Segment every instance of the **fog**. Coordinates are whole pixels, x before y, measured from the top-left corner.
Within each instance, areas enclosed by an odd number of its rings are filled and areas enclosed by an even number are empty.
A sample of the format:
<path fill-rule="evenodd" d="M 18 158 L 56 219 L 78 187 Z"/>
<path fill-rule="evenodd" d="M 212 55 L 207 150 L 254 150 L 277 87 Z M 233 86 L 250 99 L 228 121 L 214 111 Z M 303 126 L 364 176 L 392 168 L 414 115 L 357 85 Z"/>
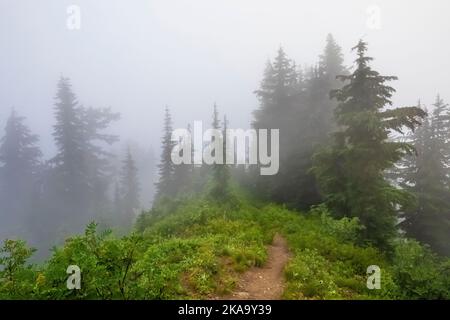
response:
<path fill-rule="evenodd" d="M 251 112 L 258 104 L 253 92 L 258 86 L 266 59 L 275 55 L 278 46 L 282 45 L 291 58 L 302 64 L 313 64 L 322 50 L 327 33 L 331 32 L 343 49 L 347 63 L 351 63 L 350 49 L 362 37 L 369 42 L 371 55 L 376 58 L 374 64 L 382 72 L 399 76 L 394 102 L 399 105 L 410 105 L 418 100 L 431 101 L 438 90 L 444 98 L 450 96 L 447 76 L 450 69 L 450 47 L 446 42 L 450 28 L 448 17 L 450 3 L 444 0 L 428 2 L 424 1 L 271 1 L 248 0 L 216 1 L 199 0 L 191 1 L 127 1 L 107 0 L 65 1 L 1 0 L 0 8 L 0 127 L 4 127 L 8 114 L 13 106 L 23 115 L 28 117 L 28 123 L 33 131 L 40 135 L 42 148 L 48 156 L 54 151 L 50 127 L 53 123 L 52 111 L 57 79 L 62 75 L 70 77 L 81 104 L 96 106 L 110 106 L 123 115 L 115 130 L 124 140 L 133 139 L 144 145 L 158 147 L 160 139 L 163 108 L 167 104 L 174 113 L 175 126 L 184 127 L 189 120 L 209 120 L 211 106 L 215 102 L 228 113 L 232 126 L 247 128 L 251 117 Z M 81 23 L 79 30 L 69 30 L 67 8 L 74 3 L 80 7 Z M 380 6 L 380 29 L 367 28 L 368 8 L 372 5 Z"/>
<path fill-rule="evenodd" d="M 369 43 L 369 56 L 375 57 L 373 65 L 380 73 L 400 77 L 393 85 L 397 91 L 393 98 L 395 106 L 414 105 L 419 99 L 430 105 L 438 92 L 449 102 L 450 47 L 447 42 L 450 29 L 450 2 L 446 0 L 421 1 L 355 0 L 334 1 L 258 0 L 127 1 L 123 0 L 0 0 L 0 138 L 12 108 L 26 118 L 25 124 L 40 137 L 39 146 L 48 160 L 57 152 L 53 138 L 54 104 L 58 80 L 63 76 L 71 79 L 72 88 L 81 104 L 86 107 L 108 107 L 121 114 L 121 119 L 113 124 L 108 132 L 119 135 L 121 140 L 112 148 L 123 156 L 127 145 L 137 145 L 146 152 L 154 152 L 155 162 L 159 157 L 165 105 L 170 108 L 175 128 L 185 127 L 196 119 L 210 123 L 212 106 L 216 103 L 221 113 L 227 113 L 230 128 L 250 128 L 252 113 L 259 105 L 254 92 L 259 86 L 266 61 L 274 58 L 280 45 L 298 65 L 314 65 L 323 50 L 327 34 L 331 32 L 342 49 L 346 65 L 351 66 L 355 57 L 351 50 L 361 38 Z M 144 207 L 150 207 L 153 178 L 147 176 L 144 182 Z M 80 25 L 77 29 L 70 26 L 74 12 L 67 9 L 74 5 L 80 10 Z M 380 11 L 373 22 L 374 8 Z"/>

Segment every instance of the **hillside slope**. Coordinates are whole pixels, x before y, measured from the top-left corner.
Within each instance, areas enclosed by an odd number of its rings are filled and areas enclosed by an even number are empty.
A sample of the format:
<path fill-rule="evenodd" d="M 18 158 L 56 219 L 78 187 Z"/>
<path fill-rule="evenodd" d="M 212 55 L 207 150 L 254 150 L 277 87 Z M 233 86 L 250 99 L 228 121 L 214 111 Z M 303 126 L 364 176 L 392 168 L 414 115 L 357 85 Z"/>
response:
<path fill-rule="evenodd" d="M 358 233 L 361 227 L 356 219 L 332 219 L 324 207 L 318 207 L 305 214 L 291 211 L 277 205 L 256 205 L 249 201 L 242 200 L 232 204 L 220 205 L 203 199 L 168 202 L 166 209 L 154 210 L 142 215 L 137 222 L 137 232 L 119 239 L 110 232 L 97 232 L 95 223 L 88 226 L 85 235 L 68 238 L 63 248 L 57 248 L 48 262 L 40 266 L 26 265 L 26 259 L 31 253 L 22 242 L 11 242 L 3 248 L 11 262 L 15 259 L 14 269 L 1 271 L 0 297 L 8 299 L 188 299 L 206 299 L 234 297 L 237 292 L 251 292 L 251 287 L 245 287 L 246 271 L 252 268 L 267 267 L 268 251 L 276 233 L 286 240 L 289 251 L 289 259 L 280 266 L 283 283 L 280 291 L 279 283 L 267 283 L 269 298 L 298 299 L 381 299 L 418 298 L 449 298 L 449 262 L 438 258 L 414 241 L 399 241 L 389 258 L 374 247 L 358 244 Z M 82 279 L 80 290 L 68 290 L 66 286 L 67 276 L 66 270 L 69 265 L 80 266 Z M 381 290 L 367 290 L 367 268 L 370 264 L 381 267 Z M 2 264 L 9 263 L 2 259 Z"/>

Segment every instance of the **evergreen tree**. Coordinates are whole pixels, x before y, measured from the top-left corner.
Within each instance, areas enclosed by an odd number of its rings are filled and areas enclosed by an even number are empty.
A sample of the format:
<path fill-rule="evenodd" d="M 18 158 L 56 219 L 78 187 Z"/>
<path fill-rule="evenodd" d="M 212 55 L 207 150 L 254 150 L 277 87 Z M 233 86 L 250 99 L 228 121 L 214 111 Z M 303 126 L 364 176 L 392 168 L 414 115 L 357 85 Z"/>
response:
<path fill-rule="evenodd" d="M 336 102 L 330 99 L 329 93 L 334 90 L 340 87 L 340 82 L 336 77 L 340 75 L 348 75 L 347 69 L 344 65 L 344 61 L 342 51 L 340 47 L 335 41 L 332 35 L 328 34 L 326 41 L 326 45 L 322 55 L 320 57 L 319 63 L 310 77 L 308 83 L 308 92 L 309 130 L 311 138 L 311 142 L 313 146 L 322 144 L 328 140 L 329 134 L 336 130 L 336 125 L 334 119 L 334 111 L 336 107 Z"/>
<path fill-rule="evenodd" d="M 162 150 L 160 164 L 158 165 L 159 171 L 159 180 L 156 185 L 157 191 L 156 196 L 156 200 L 164 196 L 172 196 L 174 192 L 173 178 L 175 167 L 172 161 L 171 156 L 172 151 L 175 144 L 171 139 L 172 131 L 173 131 L 172 124 L 172 120 L 169 109 L 166 105 L 165 112 L 164 125 L 163 129 L 162 146 Z"/>
<path fill-rule="evenodd" d="M 327 204 L 337 216 L 358 217 L 365 227 L 364 238 L 382 247 L 387 247 L 389 239 L 395 235 L 396 216 L 400 208 L 404 206 L 410 198 L 408 193 L 390 185 L 384 176 L 384 172 L 404 156 L 413 152 L 413 147 L 407 143 L 388 141 L 389 135 L 392 131 L 401 132 L 405 128 L 413 129 L 420 124 L 419 119 L 425 115 L 424 111 L 416 107 L 407 107 L 395 109 L 385 109 L 392 104 L 390 99 L 395 90 L 384 83 L 397 78 L 390 76 L 382 76 L 370 67 L 371 57 L 366 56 L 367 44 L 361 40 L 355 48 L 357 50 L 356 69 L 352 74 L 338 77 L 347 83 L 340 89 L 331 94 L 339 103 L 336 112 L 337 123 L 341 129 L 335 133 L 335 140 L 333 145 L 316 154 L 314 170 L 319 182 Z"/>
<path fill-rule="evenodd" d="M 416 198 L 415 204 L 404 211 L 404 220 L 401 225 L 407 234 L 429 245 L 440 254 L 450 255 L 450 136 L 450 107 L 437 95 L 433 111 L 425 120 L 423 124 L 412 136 L 412 143 L 416 150 L 417 155 L 408 158 L 403 164 L 402 186 L 413 193 Z"/>
<path fill-rule="evenodd" d="M 268 62 L 260 89 L 256 92 L 260 101 L 260 108 L 254 113 L 255 119 L 253 124 L 255 128 L 280 129 L 280 169 L 277 175 L 272 177 L 255 177 L 257 188 L 257 194 L 263 195 L 270 200 L 286 204 L 301 209 L 307 209 L 311 206 L 321 202 L 321 198 L 314 175 L 310 171 L 312 164 L 312 156 L 316 149 L 328 141 L 330 133 L 335 130 L 336 126 L 333 115 L 337 103 L 330 99 L 329 92 L 338 87 L 337 75 L 346 74 L 347 70 L 343 64 L 343 56 L 340 48 L 336 43 L 333 37 L 329 34 L 326 46 L 317 66 L 312 67 L 305 73 L 301 68 L 297 68 L 294 62 L 287 58 L 281 48 L 274 63 Z"/>
<path fill-rule="evenodd" d="M 227 134 L 228 126 L 228 120 L 226 115 L 224 115 L 223 122 L 223 128 L 222 132 L 223 140 L 223 149 L 222 153 L 224 157 L 224 162 L 222 166 L 221 167 L 221 171 L 219 177 L 218 175 L 218 180 L 224 191 L 224 194 L 227 195 L 229 191 L 229 187 L 230 173 L 229 167 L 226 163 L 226 159 L 228 155 L 227 145 L 228 141 L 228 132 Z M 230 149 L 230 154 L 231 152 L 233 156 L 234 149 L 232 152 Z"/>
<path fill-rule="evenodd" d="M 108 108 L 101 109 L 85 108 L 79 105 L 68 78 L 60 77 L 55 102 L 55 113 L 56 121 L 53 134 L 57 148 L 57 154 L 50 162 L 52 169 L 48 182 L 50 186 L 46 195 L 47 199 L 52 203 L 52 208 L 47 209 L 52 213 L 62 217 L 54 222 L 62 221 L 73 230 L 83 228 L 89 221 L 102 213 L 107 206 L 107 198 L 106 193 L 111 179 L 109 159 L 111 155 L 104 150 L 102 145 L 116 142 L 118 137 L 102 133 L 114 121 L 118 120 L 119 114 L 114 113 Z"/>
<path fill-rule="evenodd" d="M 111 145 L 119 140 L 116 135 L 106 134 L 103 131 L 107 129 L 113 121 L 117 121 L 121 116 L 117 113 L 112 112 L 110 108 L 94 108 L 90 107 L 81 110 L 86 142 L 86 153 L 85 155 L 87 163 L 87 172 L 86 176 L 91 189 L 89 208 L 95 214 L 105 212 L 108 207 L 109 203 L 107 192 L 112 181 L 113 171 L 111 162 L 112 154 L 104 150 L 103 145 Z"/>
<path fill-rule="evenodd" d="M 56 123 L 53 134 L 58 151 L 56 155 L 51 161 L 54 168 L 54 173 L 53 188 L 57 193 L 52 196 L 52 200 L 59 200 L 58 208 L 67 208 L 62 213 L 70 216 L 74 208 L 79 208 L 81 213 L 86 213 L 90 186 L 86 178 L 87 168 L 86 150 L 87 148 L 85 136 L 83 120 L 81 114 L 82 112 L 75 95 L 72 90 L 70 80 L 67 78 L 61 77 L 58 84 L 58 88 L 55 100 L 55 111 Z"/>
<path fill-rule="evenodd" d="M 123 163 L 121 174 L 120 201 L 121 203 L 121 208 L 126 217 L 127 224 L 131 225 L 135 214 L 135 210 L 139 209 L 140 205 L 140 187 L 138 179 L 138 171 L 131 153 L 130 149 L 128 148 L 126 157 Z"/>
<path fill-rule="evenodd" d="M 226 116 L 224 116 L 223 124 L 222 137 L 222 154 L 224 157 L 224 162 L 221 164 L 214 163 L 213 168 L 213 185 L 211 191 L 212 197 L 218 200 L 223 200 L 228 199 L 229 193 L 229 184 L 230 174 L 228 166 L 226 164 L 226 158 L 227 150 L 226 142 L 228 123 Z M 213 122 L 212 124 L 214 129 L 219 130 L 220 128 L 218 111 L 216 105 L 214 105 Z"/>
<path fill-rule="evenodd" d="M 288 58 L 282 47 L 280 47 L 277 55 L 273 63 L 267 61 L 264 77 L 261 83 L 260 89 L 255 92 L 260 102 L 260 108 L 254 112 L 254 116 L 253 127 L 257 129 L 269 129 L 271 128 L 280 129 L 284 121 L 284 116 L 291 107 L 292 97 L 295 93 L 296 88 L 298 83 L 297 78 L 296 67 L 292 60 Z"/>
<path fill-rule="evenodd" d="M 33 200 L 37 192 L 37 176 L 40 164 L 41 151 L 36 144 L 39 140 L 38 136 L 31 133 L 29 129 L 24 123 L 25 118 L 20 116 L 13 110 L 6 124 L 4 137 L 0 141 L 0 220 L 2 226 L 8 226 L 9 230 L 19 227 L 24 233 L 29 221 L 30 216 L 35 213 Z"/>
<path fill-rule="evenodd" d="M 302 89 L 296 97 L 296 113 L 293 117 L 296 123 L 296 131 L 292 136 L 290 143 L 292 150 L 292 154 L 286 162 L 286 182 L 285 194 L 290 196 L 292 204 L 301 209 L 307 209 L 311 206 L 322 202 L 316 179 L 310 170 L 312 166 L 312 156 L 317 149 L 328 142 L 330 133 L 336 129 L 334 118 L 334 111 L 337 102 L 331 100 L 329 95 L 330 91 L 339 87 L 337 75 L 347 74 L 341 49 L 330 33 L 326 40 L 326 45 L 317 65 L 311 68 L 302 81 Z"/>
<path fill-rule="evenodd" d="M 326 40 L 326 45 L 322 55 L 320 55 L 319 68 L 321 73 L 326 79 L 332 83 L 331 86 L 333 86 L 333 84 L 338 85 L 337 81 L 336 76 L 346 74 L 347 70 L 344 65 L 344 59 L 341 48 L 336 42 L 332 34 L 328 34 Z"/>
<path fill-rule="evenodd" d="M 175 165 L 173 178 L 174 182 L 175 193 L 178 194 L 187 192 L 192 188 L 193 168 L 193 164 L 180 163 L 182 164 Z M 191 128 L 188 123 L 187 130 L 191 135 Z M 184 157 L 184 148 L 180 153 L 180 157 Z M 191 147 L 191 160 L 193 156 L 193 151 Z"/>
<path fill-rule="evenodd" d="M 213 129 L 220 129 L 220 125 L 219 114 L 218 110 L 217 105 L 218 104 L 214 103 L 213 108 L 213 117 L 212 124 L 211 124 Z"/>
<path fill-rule="evenodd" d="M 258 166 L 253 166 L 252 174 L 254 178 L 256 187 L 256 193 L 261 196 L 268 199 L 280 202 L 290 202 L 290 193 L 287 193 L 286 183 L 291 178 L 287 163 L 292 154 L 292 137 L 296 136 L 297 128 L 295 115 L 297 112 L 297 98 L 299 83 L 296 71 L 296 65 L 292 60 L 288 58 L 284 50 L 280 47 L 277 55 L 273 62 L 268 61 L 264 72 L 264 76 L 259 89 L 255 92 L 260 102 L 260 107 L 253 112 L 254 120 L 252 124 L 255 129 L 280 129 L 280 170 L 276 176 L 260 176 Z M 267 147 L 271 150 L 270 142 Z"/>

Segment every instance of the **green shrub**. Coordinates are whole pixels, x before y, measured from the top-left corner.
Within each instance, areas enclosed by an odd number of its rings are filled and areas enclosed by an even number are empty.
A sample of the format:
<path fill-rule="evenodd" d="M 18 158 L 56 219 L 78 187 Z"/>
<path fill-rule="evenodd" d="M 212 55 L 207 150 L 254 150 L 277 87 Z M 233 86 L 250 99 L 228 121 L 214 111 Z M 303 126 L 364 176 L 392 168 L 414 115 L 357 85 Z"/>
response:
<path fill-rule="evenodd" d="M 35 285 L 35 273 L 33 269 L 33 266 L 27 265 L 27 261 L 35 251 L 35 249 L 27 247 L 26 243 L 21 240 L 14 240 L 6 239 L 0 249 L 0 299 L 29 299 L 34 295 Z"/>
<path fill-rule="evenodd" d="M 324 230 L 324 231 L 340 240 L 345 241 L 356 243 L 359 241 L 361 232 L 365 227 L 360 223 L 358 218 L 345 218 L 338 219 L 332 218 L 330 213 L 325 205 L 320 205 L 312 208 L 310 214 L 320 217 L 320 222 Z"/>
<path fill-rule="evenodd" d="M 322 299 L 339 298 L 338 288 L 334 281 L 333 275 L 330 271 L 330 263 L 314 250 L 305 249 L 296 251 L 294 257 L 285 270 L 286 277 L 288 282 L 288 286 L 285 294 L 286 298 L 293 299 L 300 299 L 304 298 L 309 299 Z"/>
<path fill-rule="evenodd" d="M 441 258 L 415 241 L 400 240 L 396 243 L 390 260 L 379 249 L 363 244 L 358 240 L 362 228 L 357 219 L 333 219 L 324 205 L 315 207 L 307 214 L 292 211 L 277 205 L 256 205 L 236 196 L 237 201 L 231 204 L 219 204 L 201 198 L 186 200 L 164 199 L 149 212 L 141 214 L 136 227 L 137 233 L 119 239 L 109 231 L 98 232 L 96 224 L 90 224 L 84 234 L 67 239 L 63 246 L 54 249 L 52 257 L 42 266 L 29 265 L 27 260 L 33 252 L 24 242 L 8 240 L 0 250 L 0 298 L 7 299 L 166 299 L 193 298 L 200 299 L 231 292 L 238 281 L 240 273 L 252 267 L 262 267 L 267 259 L 266 246 L 272 242 L 274 235 L 278 233 L 285 237 L 291 251 L 291 257 L 285 269 L 286 283 L 284 297 L 288 299 L 450 299 L 450 260 Z M 68 265 L 78 265 L 83 273 L 81 290 L 66 290 L 67 270 Z M 370 290 L 366 288 L 367 268 L 371 265 L 378 265 L 381 269 L 381 290 Z"/>
<path fill-rule="evenodd" d="M 409 299 L 450 299 L 450 267 L 449 259 L 445 260 L 437 256 L 418 242 L 413 240 L 399 240 L 395 246 L 395 252 L 393 262 L 393 271 L 396 283 L 401 290 L 402 297 Z"/>

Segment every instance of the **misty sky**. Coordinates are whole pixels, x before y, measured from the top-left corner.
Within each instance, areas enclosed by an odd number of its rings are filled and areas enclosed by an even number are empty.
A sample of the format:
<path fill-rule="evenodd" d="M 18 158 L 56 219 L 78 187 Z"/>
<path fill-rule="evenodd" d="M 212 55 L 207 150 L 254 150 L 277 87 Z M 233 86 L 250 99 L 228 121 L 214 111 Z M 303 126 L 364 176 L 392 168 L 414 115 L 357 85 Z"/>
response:
<path fill-rule="evenodd" d="M 392 85 L 398 90 L 393 101 L 398 105 L 413 105 L 420 98 L 429 105 L 439 91 L 446 101 L 450 103 L 450 89 L 448 77 L 450 69 L 450 47 L 448 43 L 450 28 L 450 0 L 416 1 L 369 1 L 230 0 L 131 0 L 38 0 L 0 0 L 0 137 L 12 106 L 28 119 L 27 124 L 42 137 L 41 145 L 49 157 L 54 150 L 51 132 L 54 121 L 52 111 L 57 79 L 62 75 L 70 77 L 80 102 L 86 106 L 104 107 L 109 106 L 122 113 L 122 120 L 113 129 L 125 140 L 133 138 L 145 147 L 153 145 L 158 152 L 164 105 L 168 104 L 173 113 L 176 127 L 181 127 L 194 120 L 210 120 L 212 105 L 216 101 L 221 112 L 226 112 L 234 128 L 249 126 L 252 111 L 258 106 L 253 91 L 258 88 L 266 60 L 273 57 L 280 44 L 299 65 L 315 63 L 324 46 L 327 33 L 331 32 L 343 49 L 348 64 L 354 59 L 349 49 L 362 37 L 369 42 L 369 54 L 376 58 L 374 65 L 382 74 L 399 76 L 399 80 Z M 68 17 L 67 7 L 74 4 L 81 8 L 81 30 L 69 30 L 66 25 Z M 367 8 L 376 4 L 381 10 L 381 29 L 367 27 Z"/>

